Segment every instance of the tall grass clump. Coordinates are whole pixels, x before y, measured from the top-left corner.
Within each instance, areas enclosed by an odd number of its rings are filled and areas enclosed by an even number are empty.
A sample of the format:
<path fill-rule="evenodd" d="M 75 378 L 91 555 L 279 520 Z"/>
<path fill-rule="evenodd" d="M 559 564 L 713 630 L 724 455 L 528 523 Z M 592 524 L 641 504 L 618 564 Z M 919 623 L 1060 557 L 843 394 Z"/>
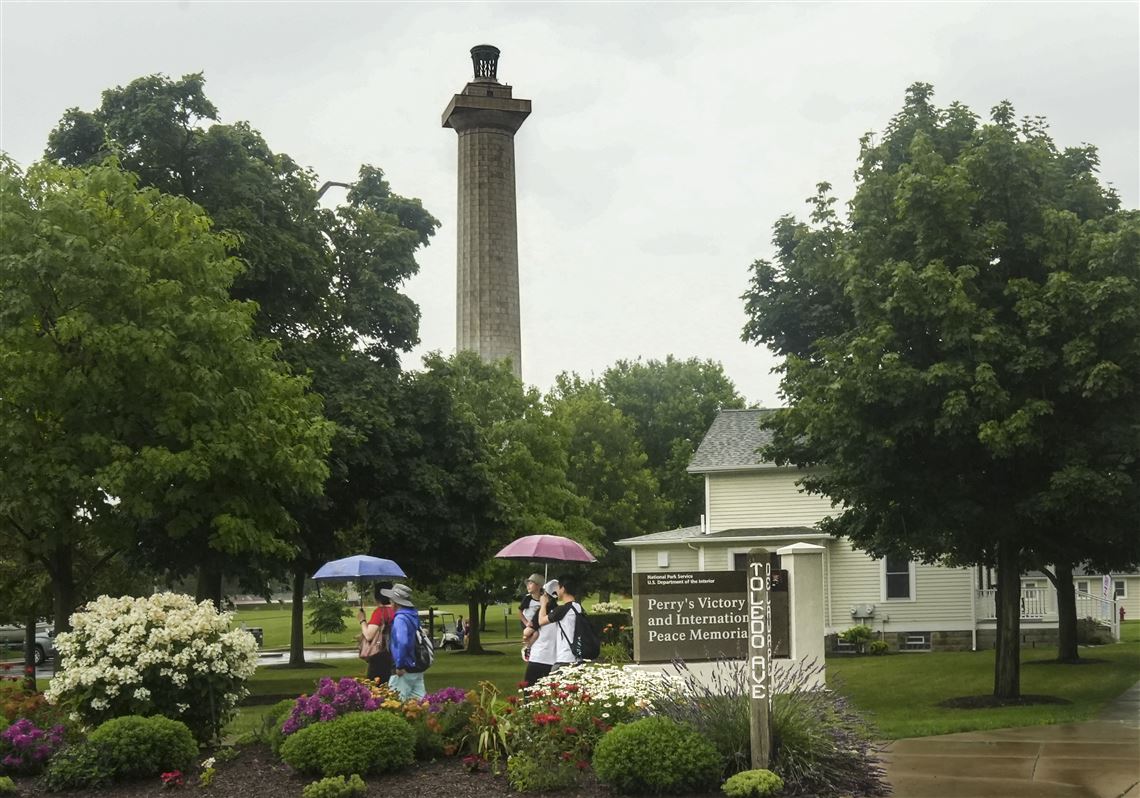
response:
<path fill-rule="evenodd" d="M 810 660 L 797 668 L 777 670 L 773 683 L 774 697 L 771 712 L 773 747 L 769 769 L 784 779 L 786 795 L 840 795 L 877 796 L 889 794 L 883 771 L 872 745 L 873 728 L 853 711 L 843 696 L 823 685 L 824 664 Z M 750 710 L 745 669 L 740 661 L 720 661 L 707 683 L 697 679 L 683 662 L 674 663 L 682 688 L 664 688 L 651 700 L 657 714 L 694 725 L 705 739 L 714 744 L 721 758 L 723 779 L 750 768 Z"/>

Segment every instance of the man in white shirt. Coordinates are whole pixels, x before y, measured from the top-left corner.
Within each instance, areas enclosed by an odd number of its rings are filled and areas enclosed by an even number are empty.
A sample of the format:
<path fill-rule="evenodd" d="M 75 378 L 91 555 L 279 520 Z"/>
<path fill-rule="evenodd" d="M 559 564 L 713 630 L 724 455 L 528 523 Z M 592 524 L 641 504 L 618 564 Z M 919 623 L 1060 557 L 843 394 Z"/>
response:
<path fill-rule="evenodd" d="M 539 621 L 541 630 L 550 627 L 557 629 L 555 662 L 551 672 L 568 665 L 576 664 L 579 660 L 572 648 L 576 627 L 582 612 L 582 607 L 576 600 L 574 593 L 575 587 L 571 581 L 565 578 L 559 580 L 556 592 L 557 598 L 561 603 L 555 607 L 544 596 L 540 601 Z"/>

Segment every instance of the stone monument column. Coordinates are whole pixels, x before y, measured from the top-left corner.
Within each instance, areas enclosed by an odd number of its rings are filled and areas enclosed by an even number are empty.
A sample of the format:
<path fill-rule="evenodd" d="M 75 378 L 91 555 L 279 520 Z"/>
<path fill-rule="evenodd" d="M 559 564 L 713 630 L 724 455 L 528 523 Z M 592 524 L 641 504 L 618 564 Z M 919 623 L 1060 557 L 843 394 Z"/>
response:
<path fill-rule="evenodd" d="M 531 112 L 531 101 L 512 98 L 512 88 L 497 81 L 498 48 L 481 44 L 471 49 L 475 78 L 453 97 L 443 114 L 443 126 L 453 128 L 458 134 L 457 350 L 472 350 L 487 362 L 509 358 L 514 374 L 521 377 L 521 346 L 514 147 L 514 135 Z"/>

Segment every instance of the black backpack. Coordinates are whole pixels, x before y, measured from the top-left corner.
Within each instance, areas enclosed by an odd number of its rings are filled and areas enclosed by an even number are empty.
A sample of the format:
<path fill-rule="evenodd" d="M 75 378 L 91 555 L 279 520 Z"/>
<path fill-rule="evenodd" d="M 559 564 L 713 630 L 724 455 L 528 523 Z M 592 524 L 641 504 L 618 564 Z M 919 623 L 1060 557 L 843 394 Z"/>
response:
<path fill-rule="evenodd" d="M 571 603 L 571 611 L 575 612 L 577 616 L 573 640 L 568 641 L 576 662 L 581 662 L 585 660 L 597 660 L 600 655 L 601 641 L 589 620 L 584 610 L 580 611 Z M 565 638 L 565 631 L 561 632 Z"/>

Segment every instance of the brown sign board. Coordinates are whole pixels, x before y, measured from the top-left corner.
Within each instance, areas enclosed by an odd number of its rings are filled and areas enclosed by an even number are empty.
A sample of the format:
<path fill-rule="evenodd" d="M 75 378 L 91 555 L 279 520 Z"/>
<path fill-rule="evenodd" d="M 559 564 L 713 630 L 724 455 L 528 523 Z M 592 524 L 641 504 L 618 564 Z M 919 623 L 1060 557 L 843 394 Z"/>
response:
<path fill-rule="evenodd" d="M 640 663 L 667 662 L 678 659 L 690 662 L 723 659 L 744 659 L 748 653 L 748 614 L 746 584 L 747 572 L 743 570 L 728 571 L 656 572 L 634 574 L 634 593 L 635 661 Z M 788 592 L 786 571 L 773 571 L 771 593 L 772 611 L 772 650 L 775 657 L 788 657 L 790 653 L 788 627 Z"/>

